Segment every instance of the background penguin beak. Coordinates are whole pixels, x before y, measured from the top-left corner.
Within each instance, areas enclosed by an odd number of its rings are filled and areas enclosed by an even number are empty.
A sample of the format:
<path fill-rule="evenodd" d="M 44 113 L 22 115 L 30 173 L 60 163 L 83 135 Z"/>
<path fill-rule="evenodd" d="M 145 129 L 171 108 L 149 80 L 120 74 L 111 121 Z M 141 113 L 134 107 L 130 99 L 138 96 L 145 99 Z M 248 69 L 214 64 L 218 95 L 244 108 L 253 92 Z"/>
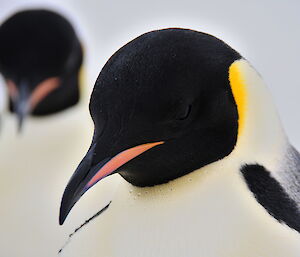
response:
<path fill-rule="evenodd" d="M 29 113 L 28 108 L 29 110 L 27 102 L 23 100 L 19 100 L 21 101 L 14 103 L 14 105 L 16 109 L 15 111 L 17 116 L 18 122 L 18 132 L 20 133 L 21 131 L 23 126 L 24 120 L 28 114 Z"/>
<path fill-rule="evenodd" d="M 123 151 L 118 154 L 112 158 L 106 158 L 96 165 L 91 168 L 92 161 L 94 154 L 96 143 L 92 144 L 88 152 L 84 158 L 81 162 L 69 181 L 64 193 L 62 200 L 60 209 L 59 224 L 62 225 L 70 211 L 83 194 L 94 185 L 99 181 L 104 178 L 117 172 L 118 169 L 128 162 L 144 152 L 156 146 L 165 143 L 161 140 L 160 142 L 148 143 L 136 146 Z"/>
<path fill-rule="evenodd" d="M 58 77 L 51 77 L 41 82 L 35 87 L 33 91 L 30 91 L 29 84 L 25 81 L 21 81 L 17 88 L 16 84 L 11 80 L 7 80 L 8 91 L 13 104 L 13 108 L 18 118 L 18 129 L 20 133 L 24 120 L 44 98 L 57 88 L 58 88 L 62 80 Z"/>
<path fill-rule="evenodd" d="M 8 82 L 7 80 L 8 89 L 13 105 L 14 112 L 16 113 L 18 121 L 18 130 L 20 133 L 25 117 L 29 114 L 30 110 L 30 106 L 29 103 L 30 95 L 28 85 L 26 82 L 21 82 L 19 86 L 19 91 L 18 89 L 13 81 L 9 80 Z"/>

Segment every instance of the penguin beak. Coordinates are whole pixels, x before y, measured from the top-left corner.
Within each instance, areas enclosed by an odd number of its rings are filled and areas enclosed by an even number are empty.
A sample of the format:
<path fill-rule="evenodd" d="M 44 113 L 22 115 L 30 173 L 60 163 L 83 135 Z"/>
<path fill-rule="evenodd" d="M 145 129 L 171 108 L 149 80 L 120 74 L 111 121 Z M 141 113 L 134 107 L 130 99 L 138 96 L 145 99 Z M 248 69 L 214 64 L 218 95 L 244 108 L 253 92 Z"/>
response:
<path fill-rule="evenodd" d="M 96 165 L 92 167 L 91 166 L 96 144 L 92 144 L 92 145 L 84 158 L 79 165 L 69 181 L 65 190 L 63 196 L 60 209 L 59 224 L 62 225 L 72 208 L 85 192 L 98 182 L 104 178 L 117 172 L 117 170 L 121 167 L 126 163 L 150 149 L 165 142 L 161 141 L 160 142 L 148 143 L 136 146 L 123 151 L 119 153 L 115 156 L 106 158 Z"/>
<path fill-rule="evenodd" d="M 29 111 L 29 106 L 27 100 L 26 102 L 27 98 L 24 96 L 22 97 L 20 96 L 17 101 L 14 102 L 15 110 L 17 116 L 18 124 L 18 132 L 20 133 L 22 130 L 23 124 L 25 119 L 28 115 Z"/>
<path fill-rule="evenodd" d="M 23 124 L 25 117 L 29 114 L 30 110 L 29 101 L 30 95 L 28 87 L 28 84 L 25 82 L 21 82 L 18 89 L 14 82 L 8 79 L 7 83 L 8 87 L 8 91 L 13 104 L 14 112 L 16 113 L 18 121 L 18 131 L 20 132 L 22 129 Z"/>
<path fill-rule="evenodd" d="M 36 106 L 39 103 L 51 92 L 59 86 L 61 81 L 58 77 L 52 77 L 45 80 L 38 84 L 31 93 L 29 89 L 29 84 L 23 81 L 17 87 L 15 83 L 11 80 L 7 80 L 8 91 L 13 103 L 14 110 L 18 118 L 18 129 L 20 133 L 26 116 L 28 116 Z"/>

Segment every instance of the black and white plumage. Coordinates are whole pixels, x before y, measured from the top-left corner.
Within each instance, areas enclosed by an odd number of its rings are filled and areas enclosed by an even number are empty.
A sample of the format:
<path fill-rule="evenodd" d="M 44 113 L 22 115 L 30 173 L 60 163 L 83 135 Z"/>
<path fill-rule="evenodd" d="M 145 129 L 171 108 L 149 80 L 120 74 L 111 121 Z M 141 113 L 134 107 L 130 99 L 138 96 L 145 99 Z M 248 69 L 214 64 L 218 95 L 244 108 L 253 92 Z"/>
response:
<path fill-rule="evenodd" d="M 6 82 L 10 81 L 14 83 L 18 89 L 27 94 L 17 97 L 12 101 L 12 95 L 6 95 L 10 102 L 10 111 L 1 115 L 0 148 L 0 169 L 1 173 L 0 188 L 1 215 L 0 248 L 0 255 L 8 257 L 23 256 L 55 256 L 64 238 L 62 231 L 57 222 L 59 205 L 62 191 L 69 176 L 88 147 L 89 139 L 92 134 L 92 124 L 88 116 L 88 104 L 85 79 L 81 76 L 82 56 L 81 44 L 73 26 L 65 17 L 53 11 L 43 10 L 25 10 L 10 16 L 0 27 L 0 70 Z M 30 110 L 26 108 L 15 113 L 15 104 L 21 108 L 27 106 L 31 99 L 35 99 L 35 107 Z M 24 119 L 22 131 L 18 135 L 16 118 Z M 37 97 L 31 98 L 33 92 L 40 92 Z M 30 82 L 26 84 L 19 84 L 20 80 Z M 24 85 L 28 90 L 20 90 Z M 19 100 L 23 101 L 24 105 L 19 105 Z"/>
<path fill-rule="evenodd" d="M 102 70 L 95 85 L 90 104 L 90 110 L 95 126 L 94 136 L 89 150 L 67 185 L 62 201 L 60 213 L 60 224 L 64 221 L 71 209 L 81 196 L 98 181 L 114 173 L 119 173 L 123 179 L 107 211 L 78 235 L 61 254 L 65 256 L 139 256 L 238 257 L 298 257 L 300 252 L 299 204 L 300 172 L 299 154 L 290 144 L 284 132 L 269 93 L 260 76 L 248 62 L 222 41 L 208 34 L 182 29 L 167 29 L 147 33 L 128 43 L 112 56 Z"/>
<path fill-rule="evenodd" d="M 63 111 L 70 107 L 74 106 L 78 103 L 80 96 L 80 87 L 79 74 L 83 59 L 82 47 L 77 35 L 69 21 L 59 14 L 52 11 L 42 9 L 21 11 L 14 14 L 1 24 L 0 29 L 0 71 L 6 81 L 8 96 L 10 104 L 10 110 L 18 116 L 19 124 L 21 128 L 24 118 L 29 115 L 40 116 L 45 116 Z"/>

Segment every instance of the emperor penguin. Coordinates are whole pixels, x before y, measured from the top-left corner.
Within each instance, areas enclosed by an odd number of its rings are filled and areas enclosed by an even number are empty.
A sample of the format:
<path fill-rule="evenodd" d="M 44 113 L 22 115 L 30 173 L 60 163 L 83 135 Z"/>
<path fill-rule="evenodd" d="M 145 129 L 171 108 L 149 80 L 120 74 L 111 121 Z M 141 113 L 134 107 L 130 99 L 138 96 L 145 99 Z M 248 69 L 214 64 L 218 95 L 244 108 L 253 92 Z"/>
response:
<path fill-rule="evenodd" d="M 10 110 L 16 114 L 18 118 L 19 128 L 21 128 L 23 120 L 28 114 L 40 116 L 52 114 L 68 108 L 75 105 L 79 100 L 80 91 L 79 84 L 79 73 L 82 62 L 83 56 L 81 44 L 72 26 L 65 18 L 58 14 L 47 10 L 27 10 L 18 12 L 5 21 L 0 27 L 0 71 L 4 77 L 6 82 L 9 96 Z"/>
<path fill-rule="evenodd" d="M 90 111 L 95 127 L 91 146 L 68 183 L 63 196 L 60 211 L 60 225 L 64 222 L 71 209 L 84 193 L 99 181 L 117 172 L 123 178 L 107 210 L 75 234 L 70 244 L 63 249 L 61 256 L 121 257 L 300 257 L 300 155 L 289 142 L 284 132 L 270 95 L 262 79 L 248 61 L 224 42 L 211 35 L 187 29 L 172 28 L 149 32 L 138 37 L 121 48 L 110 58 L 101 71 L 94 87 L 90 102 Z"/>
<path fill-rule="evenodd" d="M 31 9 L 18 12 L 9 17 L 0 27 L 0 70 L 6 83 L 8 103 L 8 110 L 3 115 L 3 119 L 0 135 L 0 171 L 1 175 L 0 186 L 1 216 L 0 225 L 0 256 L 10 257 L 23 256 L 54 256 L 64 237 L 60 239 L 58 234 L 63 232 L 57 223 L 58 215 L 56 211 L 59 207 L 61 192 L 71 173 L 76 167 L 76 162 L 88 148 L 89 140 L 92 134 L 92 124 L 89 120 L 88 111 L 88 90 L 82 74 L 83 55 L 82 44 L 73 26 L 65 17 L 53 11 L 42 9 Z M 22 131 L 17 132 L 17 124 L 20 129 L 23 123 Z"/>

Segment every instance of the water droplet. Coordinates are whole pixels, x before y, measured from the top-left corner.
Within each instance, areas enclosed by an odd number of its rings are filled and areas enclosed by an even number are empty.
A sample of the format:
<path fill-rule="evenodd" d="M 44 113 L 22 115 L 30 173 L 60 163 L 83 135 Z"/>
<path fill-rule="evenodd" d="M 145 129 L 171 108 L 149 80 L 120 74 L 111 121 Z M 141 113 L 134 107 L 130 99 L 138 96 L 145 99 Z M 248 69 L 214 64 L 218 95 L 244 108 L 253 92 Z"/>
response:
<path fill-rule="evenodd" d="M 170 188 L 170 191 L 173 191 L 173 188 Z"/>
<path fill-rule="evenodd" d="M 191 182 L 192 180 L 192 178 L 189 178 L 188 181 Z"/>
<path fill-rule="evenodd" d="M 130 188 L 129 193 L 132 193 L 134 191 L 131 189 Z"/>

